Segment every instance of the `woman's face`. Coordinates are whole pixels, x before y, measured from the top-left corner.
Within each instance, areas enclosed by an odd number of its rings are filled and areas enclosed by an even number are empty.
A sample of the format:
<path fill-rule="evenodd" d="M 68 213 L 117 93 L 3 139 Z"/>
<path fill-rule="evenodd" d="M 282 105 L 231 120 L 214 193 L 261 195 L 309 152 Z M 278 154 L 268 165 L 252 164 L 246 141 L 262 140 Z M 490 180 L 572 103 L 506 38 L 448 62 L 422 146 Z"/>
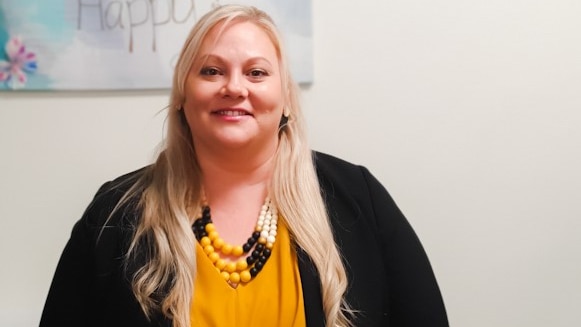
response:
<path fill-rule="evenodd" d="M 283 109 L 283 96 L 278 57 L 275 47 L 266 33 L 258 26 L 250 22 L 232 22 L 223 31 L 221 35 L 217 36 L 222 25 L 218 24 L 208 34 L 202 43 L 198 57 L 194 62 L 186 82 L 184 109 L 196 148 L 216 149 L 216 147 L 231 149 L 252 148 L 259 149 L 276 148 L 278 140 L 278 127 Z"/>

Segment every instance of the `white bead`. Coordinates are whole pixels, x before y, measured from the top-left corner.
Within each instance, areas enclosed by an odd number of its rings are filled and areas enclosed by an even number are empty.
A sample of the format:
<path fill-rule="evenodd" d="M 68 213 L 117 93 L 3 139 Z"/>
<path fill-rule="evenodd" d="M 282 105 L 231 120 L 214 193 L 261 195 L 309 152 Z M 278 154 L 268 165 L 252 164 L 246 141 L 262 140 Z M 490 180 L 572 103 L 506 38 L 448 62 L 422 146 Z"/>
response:
<path fill-rule="evenodd" d="M 260 231 L 260 236 L 266 239 L 271 243 L 274 243 L 277 232 L 277 227 L 278 211 L 268 196 L 267 196 L 261 208 L 258 219 L 256 225 L 256 230 Z"/>

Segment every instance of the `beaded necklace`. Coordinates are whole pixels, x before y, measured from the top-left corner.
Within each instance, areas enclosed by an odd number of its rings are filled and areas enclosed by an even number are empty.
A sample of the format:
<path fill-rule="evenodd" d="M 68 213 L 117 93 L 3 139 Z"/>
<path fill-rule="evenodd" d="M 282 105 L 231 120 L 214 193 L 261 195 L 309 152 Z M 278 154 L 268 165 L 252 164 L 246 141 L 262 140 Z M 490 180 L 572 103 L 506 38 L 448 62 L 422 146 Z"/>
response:
<path fill-rule="evenodd" d="M 192 229 L 196 238 L 202 247 L 205 253 L 218 271 L 222 276 L 231 286 L 235 287 L 240 283 L 247 283 L 253 279 L 263 268 L 271 254 L 276 239 L 278 214 L 276 208 L 269 198 L 267 197 L 261 209 L 256 225 L 255 230 L 245 244 L 234 246 L 226 242 L 221 238 L 212 222 L 209 204 L 202 205 L 202 216 L 196 219 L 192 225 Z M 226 256 L 232 256 L 239 258 L 234 261 L 223 258 L 219 253 Z"/>

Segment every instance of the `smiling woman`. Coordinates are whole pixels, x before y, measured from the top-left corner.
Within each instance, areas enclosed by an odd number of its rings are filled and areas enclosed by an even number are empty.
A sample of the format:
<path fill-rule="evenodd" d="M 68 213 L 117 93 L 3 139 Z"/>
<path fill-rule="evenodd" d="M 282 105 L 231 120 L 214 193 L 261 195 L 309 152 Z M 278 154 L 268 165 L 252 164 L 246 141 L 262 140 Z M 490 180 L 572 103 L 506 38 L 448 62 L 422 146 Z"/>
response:
<path fill-rule="evenodd" d="M 429 262 L 416 235 L 385 189 L 365 168 L 322 153 L 312 152 L 308 145 L 296 85 L 291 78 L 280 37 L 270 17 L 254 7 L 229 5 L 217 8 L 205 15 L 194 27 L 186 41 L 176 66 L 168 111 L 168 132 L 164 149 L 154 164 L 104 184 L 74 229 L 57 268 L 41 320 L 41 327 L 106 326 L 262 326 L 317 327 L 378 326 L 439 327 L 448 325 L 440 292 Z"/>
<path fill-rule="evenodd" d="M 193 63 L 192 68 L 186 80 L 185 90 L 186 94 L 183 106 L 184 114 L 192 132 L 194 145 L 200 158 L 205 158 L 210 153 L 217 151 L 239 151 L 260 161 L 273 156 L 278 144 L 277 131 L 283 111 L 283 96 L 278 52 L 269 36 L 262 28 L 248 21 L 232 21 L 227 25 L 223 23 L 213 27 L 202 43 L 198 57 Z"/>

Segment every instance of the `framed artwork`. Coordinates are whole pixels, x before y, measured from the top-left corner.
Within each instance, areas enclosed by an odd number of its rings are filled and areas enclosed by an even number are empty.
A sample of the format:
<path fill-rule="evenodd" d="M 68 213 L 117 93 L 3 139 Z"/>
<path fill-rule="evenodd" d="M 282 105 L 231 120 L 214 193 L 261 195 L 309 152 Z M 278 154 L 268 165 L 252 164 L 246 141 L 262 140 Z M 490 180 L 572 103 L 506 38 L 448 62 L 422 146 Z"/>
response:
<path fill-rule="evenodd" d="M 0 0 L 0 90 L 99 90 L 162 89 L 171 87 L 173 69 L 183 43 L 193 24 L 204 14 L 215 6 L 232 2 L 212 0 Z M 312 47 L 311 0 L 242 0 L 235 3 L 253 5 L 268 12 L 273 18 L 282 32 L 294 77 L 300 83 L 311 83 L 313 70 Z"/>

